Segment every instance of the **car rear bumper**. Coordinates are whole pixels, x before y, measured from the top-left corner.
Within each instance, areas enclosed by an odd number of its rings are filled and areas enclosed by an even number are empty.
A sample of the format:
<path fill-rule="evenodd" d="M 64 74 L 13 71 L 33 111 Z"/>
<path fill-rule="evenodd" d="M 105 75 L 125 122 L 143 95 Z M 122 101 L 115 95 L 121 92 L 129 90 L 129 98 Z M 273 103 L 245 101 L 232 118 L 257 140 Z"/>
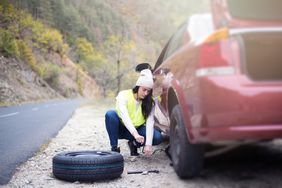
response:
<path fill-rule="evenodd" d="M 253 139 L 257 140 L 277 138 L 282 137 L 282 83 L 254 83 L 245 76 L 235 76 L 211 77 L 199 78 L 199 99 L 200 103 L 194 105 L 193 108 L 198 110 L 191 112 L 190 117 L 191 124 L 190 131 L 191 142 L 225 140 L 238 140 Z"/>

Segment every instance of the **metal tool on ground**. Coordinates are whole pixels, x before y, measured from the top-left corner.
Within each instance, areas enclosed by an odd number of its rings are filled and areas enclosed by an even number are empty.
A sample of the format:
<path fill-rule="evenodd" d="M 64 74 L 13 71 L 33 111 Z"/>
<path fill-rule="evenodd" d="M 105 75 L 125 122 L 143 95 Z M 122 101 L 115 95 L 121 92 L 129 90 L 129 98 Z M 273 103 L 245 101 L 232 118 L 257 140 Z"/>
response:
<path fill-rule="evenodd" d="M 150 173 L 159 173 L 159 170 L 142 170 L 138 171 L 128 171 L 127 174 L 139 174 L 146 175 Z"/>

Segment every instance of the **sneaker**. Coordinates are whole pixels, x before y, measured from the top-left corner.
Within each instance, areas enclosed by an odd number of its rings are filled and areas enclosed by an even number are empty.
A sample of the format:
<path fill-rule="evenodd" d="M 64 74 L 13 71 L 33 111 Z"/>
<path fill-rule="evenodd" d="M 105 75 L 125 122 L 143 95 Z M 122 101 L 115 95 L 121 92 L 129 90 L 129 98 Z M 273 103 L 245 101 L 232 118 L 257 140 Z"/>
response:
<path fill-rule="evenodd" d="M 120 153 L 120 147 L 114 146 L 116 147 L 112 147 L 111 150 L 112 151 Z"/>
<path fill-rule="evenodd" d="M 130 151 L 131 156 L 139 156 L 139 153 L 137 152 L 137 148 L 134 144 L 133 141 L 128 141 L 128 144 Z"/>

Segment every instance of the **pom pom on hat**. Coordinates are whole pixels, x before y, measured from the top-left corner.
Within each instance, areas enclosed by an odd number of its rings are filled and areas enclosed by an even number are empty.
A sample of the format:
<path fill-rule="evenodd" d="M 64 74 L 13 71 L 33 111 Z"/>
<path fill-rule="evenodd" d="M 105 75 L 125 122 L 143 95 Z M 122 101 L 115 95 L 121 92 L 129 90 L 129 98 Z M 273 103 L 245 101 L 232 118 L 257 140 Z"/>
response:
<path fill-rule="evenodd" d="M 152 90 L 153 86 L 153 76 L 151 70 L 147 69 L 145 69 L 141 71 L 140 74 L 140 75 L 136 83 L 136 86 L 141 86 L 149 88 L 151 88 Z"/>

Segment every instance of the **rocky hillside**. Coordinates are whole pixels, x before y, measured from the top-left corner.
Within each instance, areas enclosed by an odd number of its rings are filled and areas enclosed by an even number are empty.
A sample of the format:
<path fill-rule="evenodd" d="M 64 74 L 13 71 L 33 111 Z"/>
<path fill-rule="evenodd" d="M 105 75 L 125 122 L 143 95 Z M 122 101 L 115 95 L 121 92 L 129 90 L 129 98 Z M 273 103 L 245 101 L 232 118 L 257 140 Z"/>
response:
<path fill-rule="evenodd" d="M 92 98 L 100 96 L 99 88 L 94 79 L 90 77 L 82 67 L 72 62 L 69 58 L 69 46 L 63 39 L 63 35 L 55 29 L 47 26 L 31 17 L 29 13 L 19 9 L 15 9 L 13 5 L 8 3 L 4 3 L 0 1 L 0 105 L 12 105 L 27 102 L 31 102 L 61 98 L 74 98 L 81 97 Z"/>
<path fill-rule="evenodd" d="M 38 100 L 42 100 L 52 98 L 63 97 L 60 95 L 41 79 L 39 79 L 37 75 L 24 63 L 13 58 L 6 58 L 2 56 L 0 58 L 0 104 L 5 105 L 18 103 L 26 101 Z"/>
<path fill-rule="evenodd" d="M 61 66 L 63 67 L 64 73 L 60 74 L 58 78 L 58 82 L 55 89 L 50 86 L 46 81 L 38 76 L 27 64 L 20 60 L 13 58 L 6 58 L 0 55 L 0 106 L 12 105 L 29 102 L 33 102 L 44 101 L 52 99 L 74 98 L 78 97 L 82 97 L 79 90 L 76 80 L 77 78 L 77 74 L 80 74 L 82 92 L 84 97 L 90 98 L 94 98 L 99 97 L 99 89 L 95 81 L 90 77 L 86 74 L 78 70 L 75 64 L 74 64 L 68 59 L 63 60 Z"/>

